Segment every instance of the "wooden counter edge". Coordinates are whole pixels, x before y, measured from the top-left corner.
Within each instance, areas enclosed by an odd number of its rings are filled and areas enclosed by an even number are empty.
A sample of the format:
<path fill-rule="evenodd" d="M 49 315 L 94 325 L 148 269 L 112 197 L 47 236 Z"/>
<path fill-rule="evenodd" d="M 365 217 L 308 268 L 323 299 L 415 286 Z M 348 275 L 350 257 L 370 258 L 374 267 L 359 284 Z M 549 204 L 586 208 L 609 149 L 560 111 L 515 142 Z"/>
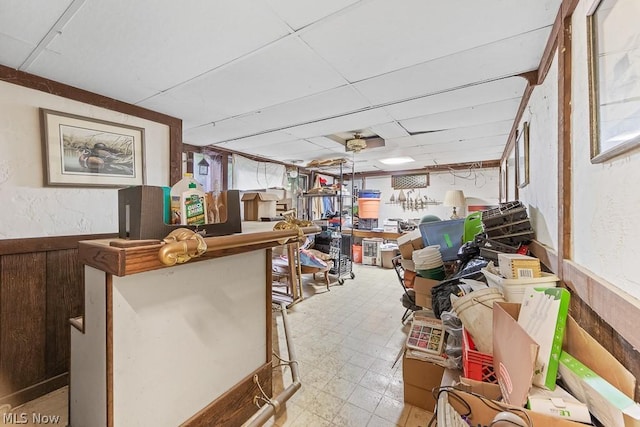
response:
<path fill-rule="evenodd" d="M 142 246 L 118 245 L 128 247 L 117 247 L 110 245 L 111 242 L 122 239 L 102 239 L 102 240 L 79 241 L 79 259 L 81 263 L 120 277 L 141 272 L 173 267 L 162 264 L 158 257 L 158 253 L 163 244 L 151 242 Z M 192 259 L 188 263 L 203 261 L 208 259 L 234 255 L 281 245 L 293 239 L 297 234 L 295 230 L 279 230 L 254 233 L 241 233 L 232 235 L 207 238 L 209 248 L 206 253 L 199 257 Z"/>

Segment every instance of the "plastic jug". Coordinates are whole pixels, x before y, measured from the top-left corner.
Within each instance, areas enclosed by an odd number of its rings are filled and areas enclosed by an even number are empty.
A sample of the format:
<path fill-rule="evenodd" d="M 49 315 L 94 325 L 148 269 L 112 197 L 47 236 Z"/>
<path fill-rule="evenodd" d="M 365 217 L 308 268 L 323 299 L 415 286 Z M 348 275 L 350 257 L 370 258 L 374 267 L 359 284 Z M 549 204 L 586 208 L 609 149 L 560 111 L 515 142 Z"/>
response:
<path fill-rule="evenodd" d="M 182 179 L 171 187 L 170 196 L 170 214 L 171 219 L 170 223 L 176 225 L 183 224 L 187 224 L 183 217 L 182 208 L 183 193 L 184 193 L 193 189 L 199 190 L 204 193 L 202 186 L 194 179 L 191 173 L 185 173 Z M 194 186 L 190 188 L 190 184 Z"/>

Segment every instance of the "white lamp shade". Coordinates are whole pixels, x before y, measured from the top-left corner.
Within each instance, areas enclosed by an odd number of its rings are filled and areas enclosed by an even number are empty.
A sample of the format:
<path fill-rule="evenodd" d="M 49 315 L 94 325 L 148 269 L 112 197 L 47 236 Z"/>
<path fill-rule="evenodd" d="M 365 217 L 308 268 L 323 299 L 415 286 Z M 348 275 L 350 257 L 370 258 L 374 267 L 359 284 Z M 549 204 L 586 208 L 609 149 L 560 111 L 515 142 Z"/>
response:
<path fill-rule="evenodd" d="M 462 190 L 448 190 L 445 195 L 444 202 L 443 201 L 444 206 L 457 207 L 461 207 L 465 205 L 465 198 L 464 194 Z"/>

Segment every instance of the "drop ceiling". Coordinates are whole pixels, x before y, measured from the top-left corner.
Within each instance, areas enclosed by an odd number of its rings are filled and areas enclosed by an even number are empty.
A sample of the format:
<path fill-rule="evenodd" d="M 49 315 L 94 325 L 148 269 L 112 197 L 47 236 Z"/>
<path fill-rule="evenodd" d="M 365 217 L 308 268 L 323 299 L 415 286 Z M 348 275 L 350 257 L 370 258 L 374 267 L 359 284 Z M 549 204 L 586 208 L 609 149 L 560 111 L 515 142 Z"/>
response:
<path fill-rule="evenodd" d="M 3 0 L 0 4 L 0 64 L 183 119 L 183 142 L 194 145 L 220 147 L 287 163 L 355 156 L 357 172 L 496 160 L 501 156 L 527 82 L 520 74 L 537 69 L 561 0 L 458 0 L 435 2 L 420 0 L 251 0 L 201 1 L 148 0 Z M 385 139 L 385 147 L 367 148 L 356 154 L 346 153 L 344 145 L 328 137 L 359 132 L 376 134 Z M 415 162 L 399 166 L 384 165 L 378 160 L 402 155 L 414 158 Z"/>

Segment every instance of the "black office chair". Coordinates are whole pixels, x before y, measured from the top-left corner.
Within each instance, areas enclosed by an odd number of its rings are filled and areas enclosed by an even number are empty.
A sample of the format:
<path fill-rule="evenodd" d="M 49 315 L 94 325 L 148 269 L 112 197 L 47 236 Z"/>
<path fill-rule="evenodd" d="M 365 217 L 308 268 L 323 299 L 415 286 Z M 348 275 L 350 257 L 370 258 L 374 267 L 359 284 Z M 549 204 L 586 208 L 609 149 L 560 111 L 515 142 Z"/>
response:
<path fill-rule="evenodd" d="M 404 325 L 406 321 L 414 311 L 422 310 L 421 306 L 416 305 L 415 300 L 415 291 L 412 289 L 406 287 L 404 279 L 404 269 L 401 264 L 401 256 L 397 256 L 392 259 L 392 263 L 402 287 L 404 292 L 401 298 L 402 305 L 406 310 L 402 317 L 402 322 Z"/>

